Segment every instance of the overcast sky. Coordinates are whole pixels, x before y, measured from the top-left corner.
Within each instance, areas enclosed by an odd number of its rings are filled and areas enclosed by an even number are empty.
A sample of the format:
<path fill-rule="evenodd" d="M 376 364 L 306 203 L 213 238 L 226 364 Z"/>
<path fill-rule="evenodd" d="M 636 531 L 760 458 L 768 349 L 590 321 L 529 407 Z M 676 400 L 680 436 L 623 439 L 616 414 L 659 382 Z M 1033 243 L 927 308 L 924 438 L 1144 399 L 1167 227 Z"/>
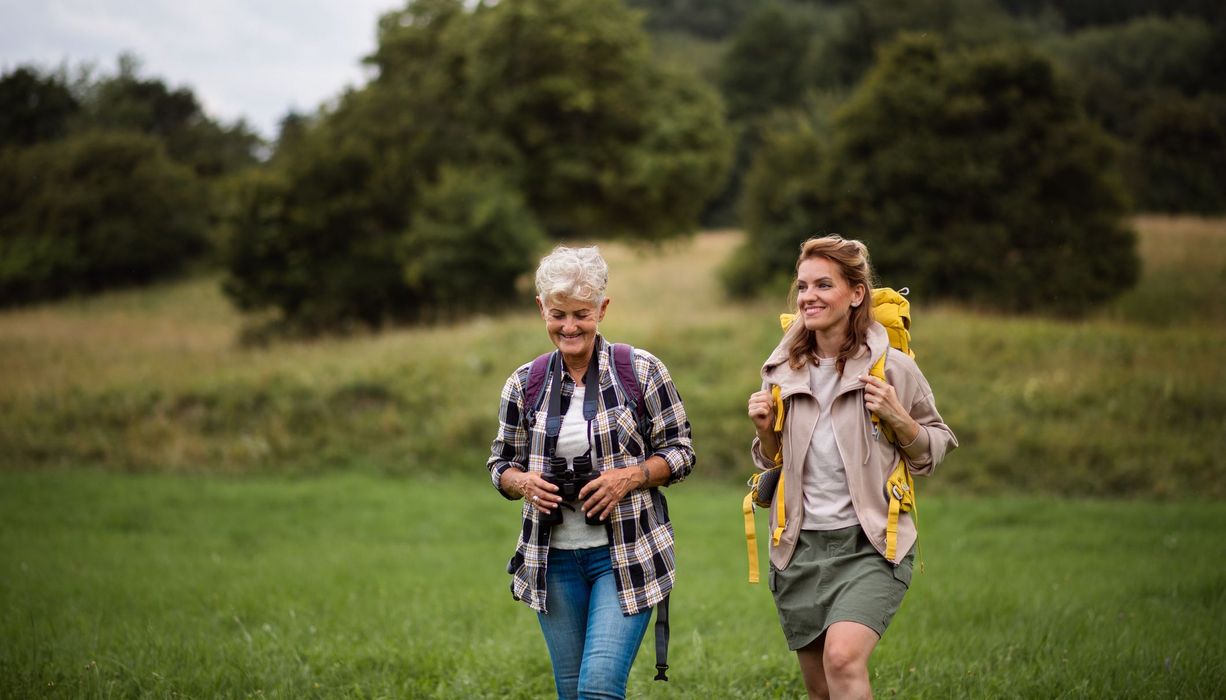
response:
<path fill-rule="evenodd" d="M 65 61 L 73 68 L 83 62 L 93 62 L 107 73 L 115 73 L 119 53 L 129 50 L 142 60 L 141 76 L 160 78 L 173 88 L 191 87 L 209 115 L 229 123 L 243 116 L 263 136 L 274 137 L 278 120 L 289 110 L 310 111 L 339 94 L 346 85 L 362 85 L 366 75 L 359 61 L 375 48 L 376 20 L 381 13 L 403 6 L 402 0 L 81 0 L 0 0 L 0 68 L 4 73 L 25 62 L 53 69 Z"/>

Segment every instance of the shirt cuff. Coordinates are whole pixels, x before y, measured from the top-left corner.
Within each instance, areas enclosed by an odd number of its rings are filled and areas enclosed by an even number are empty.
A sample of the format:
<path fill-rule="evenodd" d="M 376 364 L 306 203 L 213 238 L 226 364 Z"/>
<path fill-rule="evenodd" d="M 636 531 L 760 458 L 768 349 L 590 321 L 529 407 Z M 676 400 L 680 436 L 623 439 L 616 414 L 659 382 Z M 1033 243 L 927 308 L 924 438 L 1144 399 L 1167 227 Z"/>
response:
<path fill-rule="evenodd" d="M 495 488 L 508 500 L 518 500 L 518 497 L 513 496 L 504 490 L 501 486 L 501 479 L 503 474 L 510 469 L 517 469 L 521 471 L 527 471 L 512 463 L 507 463 L 497 468 L 493 474 L 493 480 Z"/>

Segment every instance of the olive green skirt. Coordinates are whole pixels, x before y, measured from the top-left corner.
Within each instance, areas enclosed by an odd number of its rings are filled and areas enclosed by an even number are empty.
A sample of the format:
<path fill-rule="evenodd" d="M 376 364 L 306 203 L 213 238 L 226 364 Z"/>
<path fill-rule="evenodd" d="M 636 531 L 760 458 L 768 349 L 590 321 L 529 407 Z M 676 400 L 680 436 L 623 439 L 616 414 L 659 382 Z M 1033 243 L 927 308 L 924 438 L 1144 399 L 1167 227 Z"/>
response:
<path fill-rule="evenodd" d="M 874 548 L 860 525 L 830 531 L 801 531 L 792 559 L 786 569 L 778 570 L 772 565 L 769 576 L 769 586 L 773 594 L 783 630 L 790 649 L 798 650 L 813 642 L 834 622 L 849 621 L 863 624 L 882 636 L 901 604 L 910 582 L 914 556 L 912 550 L 896 568 Z"/>

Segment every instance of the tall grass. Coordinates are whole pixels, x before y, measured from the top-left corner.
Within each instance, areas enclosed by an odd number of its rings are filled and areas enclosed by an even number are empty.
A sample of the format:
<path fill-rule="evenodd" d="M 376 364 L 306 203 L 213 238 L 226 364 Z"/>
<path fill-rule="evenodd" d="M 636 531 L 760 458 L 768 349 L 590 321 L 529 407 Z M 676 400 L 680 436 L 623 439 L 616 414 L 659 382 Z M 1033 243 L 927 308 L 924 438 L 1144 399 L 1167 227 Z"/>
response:
<path fill-rule="evenodd" d="M 0 473 L 0 697 L 365 698 L 542 698 L 552 694 L 548 657 L 533 612 L 511 599 L 504 567 L 516 537 L 519 504 L 504 502 L 481 476 L 391 478 L 339 473 L 310 478 L 131 475 L 60 471 Z M 1226 611 L 1226 544 L 1213 534 L 1226 530 L 1226 506 L 1215 504 L 1066 501 L 1008 496 L 976 499 L 930 498 L 920 505 L 925 564 L 869 667 L 878 698 L 1212 698 L 1226 684 L 1226 640 L 1219 628 Z M 654 684 L 650 633 L 631 675 L 631 698 L 796 698 L 804 694 L 794 656 L 787 651 L 766 586 L 747 585 L 739 509 L 740 489 L 696 480 L 668 489 L 678 542 L 679 583 L 672 597 L 671 682 Z"/>
<path fill-rule="evenodd" d="M 247 348 L 238 343 L 244 322 L 225 302 L 211 277 L 193 281 L 1 313 L 0 329 L 0 469 L 21 469 L 86 465 L 109 470 L 202 473 L 312 473 L 348 468 L 397 474 L 480 469 L 494 431 L 498 390 L 515 366 L 550 348 L 529 298 L 522 312 L 500 317 L 466 316 L 433 327 L 395 329 L 381 334 Z M 919 289 L 914 295 L 915 345 L 943 413 L 963 442 L 926 489 L 988 492 L 1002 489 L 1069 494 L 1223 498 L 1226 482 L 1217 478 L 1226 449 L 1226 375 L 1215 351 L 1226 343 L 1226 309 L 1218 291 L 1226 273 L 1226 220 L 1147 218 L 1137 219 L 1145 268 L 1140 285 L 1082 322 L 990 315 L 927 303 Z M 748 471 L 745 449 L 749 434 L 741 406 L 757 384 L 757 367 L 777 340 L 782 297 L 746 304 L 727 302 L 718 287 L 716 268 L 736 248 L 737 233 L 717 232 L 647 250 L 604 245 L 612 267 L 612 306 L 602 330 L 608 337 L 647 348 L 666 361 L 689 408 L 699 455 L 699 475 L 734 481 Z"/>

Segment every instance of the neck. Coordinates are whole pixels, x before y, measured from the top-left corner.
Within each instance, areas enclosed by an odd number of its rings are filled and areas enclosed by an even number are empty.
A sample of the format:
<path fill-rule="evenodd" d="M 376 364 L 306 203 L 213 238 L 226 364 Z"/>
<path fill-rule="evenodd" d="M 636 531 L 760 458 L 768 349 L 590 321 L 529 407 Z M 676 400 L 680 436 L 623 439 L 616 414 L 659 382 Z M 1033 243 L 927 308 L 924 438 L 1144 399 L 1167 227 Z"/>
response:
<path fill-rule="evenodd" d="M 589 353 L 581 357 L 573 357 L 563 356 L 563 363 L 566 370 L 576 381 L 583 381 L 584 376 L 592 359 L 592 354 Z"/>
<path fill-rule="evenodd" d="M 819 332 L 815 332 L 814 336 L 817 356 L 826 359 L 835 358 L 839 355 L 847 336 L 844 328 L 837 331 Z"/>

